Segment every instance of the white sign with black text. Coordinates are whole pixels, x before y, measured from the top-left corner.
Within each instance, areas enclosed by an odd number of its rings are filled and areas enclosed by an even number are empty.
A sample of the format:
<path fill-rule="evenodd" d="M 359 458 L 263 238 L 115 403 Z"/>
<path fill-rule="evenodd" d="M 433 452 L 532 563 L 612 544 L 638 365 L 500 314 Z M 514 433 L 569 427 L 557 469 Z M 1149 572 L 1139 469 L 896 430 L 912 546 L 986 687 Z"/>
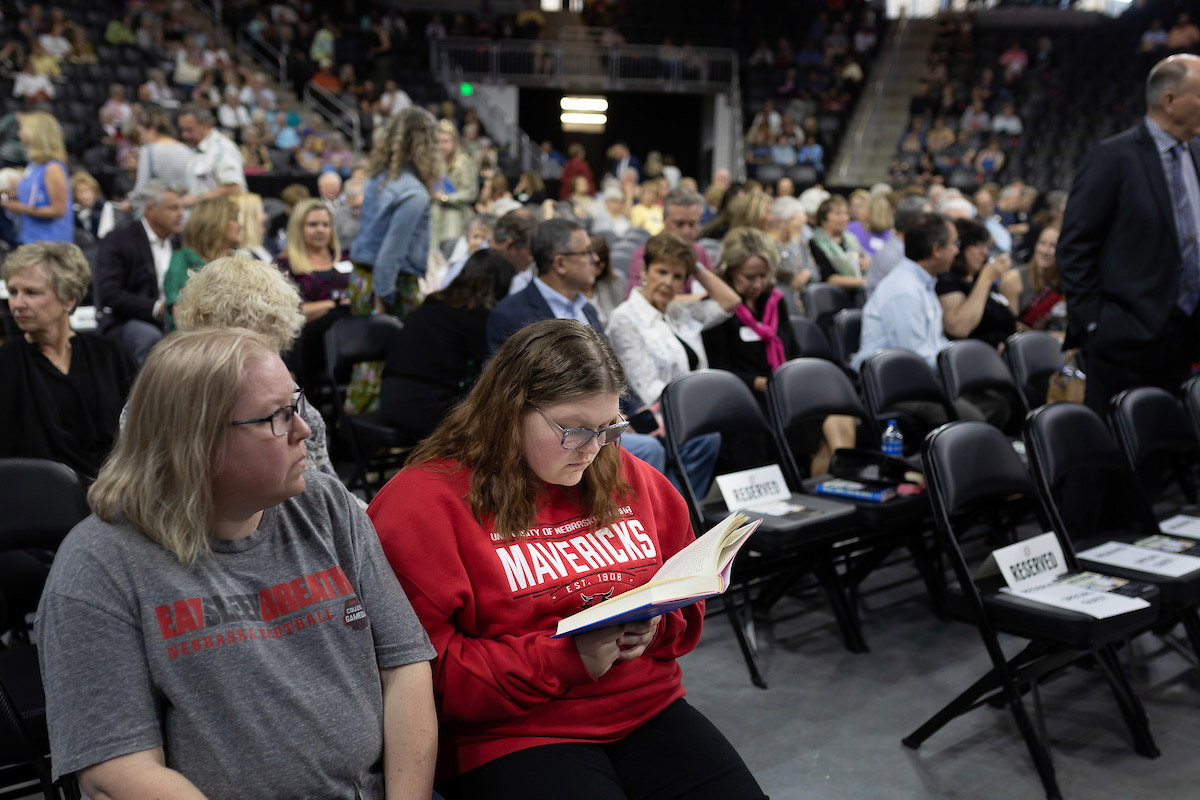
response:
<path fill-rule="evenodd" d="M 772 503 L 790 499 L 791 493 L 780 467 L 776 464 L 723 475 L 716 477 L 716 482 L 728 509 L 732 512 L 766 503 Z"/>
<path fill-rule="evenodd" d="M 1022 591 L 1032 587 L 1052 582 L 1054 578 L 1067 572 L 1067 566 L 1059 540 L 1054 533 L 1048 532 L 993 551 L 978 573 L 980 578 L 999 571 L 1009 588 L 1015 591 Z"/>

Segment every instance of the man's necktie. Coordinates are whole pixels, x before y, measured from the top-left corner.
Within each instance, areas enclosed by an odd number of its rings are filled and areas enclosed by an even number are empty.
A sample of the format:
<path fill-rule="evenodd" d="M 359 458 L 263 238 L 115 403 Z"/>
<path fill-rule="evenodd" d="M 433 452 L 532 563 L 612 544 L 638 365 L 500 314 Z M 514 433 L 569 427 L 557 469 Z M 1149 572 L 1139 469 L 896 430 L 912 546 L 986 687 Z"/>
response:
<path fill-rule="evenodd" d="M 1171 151 L 1171 169 L 1172 193 L 1181 249 L 1181 270 L 1177 304 L 1189 317 L 1200 303 L 1200 248 L 1195 215 L 1191 206 L 1183 176 L 1182 166 L 1183 144 L 1176 144 Z"/>

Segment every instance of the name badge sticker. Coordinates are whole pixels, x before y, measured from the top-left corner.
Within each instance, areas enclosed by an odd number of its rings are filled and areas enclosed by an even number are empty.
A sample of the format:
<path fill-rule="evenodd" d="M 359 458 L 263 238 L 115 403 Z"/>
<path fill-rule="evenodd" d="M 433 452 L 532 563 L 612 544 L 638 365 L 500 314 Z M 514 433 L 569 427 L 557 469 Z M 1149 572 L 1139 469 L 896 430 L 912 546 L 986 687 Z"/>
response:
<path fill-rule="evenodd" d="M 334 269 L 341 274 L 350 274 L 353 270 L 353 262 L 346 260 L 334 262 Z"/>
<path fill-rule="evenodd" d="M 748 327 L 742 326 L 739 330 L 739 335 L 742 342 L 754 342 L 761 341 L 761 337 L 754 331 Z"/>

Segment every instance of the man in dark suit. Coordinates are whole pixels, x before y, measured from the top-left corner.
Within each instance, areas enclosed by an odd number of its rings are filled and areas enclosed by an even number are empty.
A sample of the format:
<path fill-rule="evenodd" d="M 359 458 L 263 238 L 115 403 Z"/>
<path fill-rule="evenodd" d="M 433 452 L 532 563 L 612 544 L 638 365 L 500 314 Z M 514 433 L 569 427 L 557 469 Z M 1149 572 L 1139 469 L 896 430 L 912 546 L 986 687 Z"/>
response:
<path fill-rule="evenodd" d="M 171 187 L 152 179 L 145 183 L 134 199 L 135 205 L 141 209 L 141 219 L 114 230 L 100 242 L 95 264 L 94 286 L 100 333 L 116 340 L 132 353 L 139 364 L 143 362 L 151 347 L 163 337 L 164 302 L 161 289 L 162 281 L 174 251 L 179 245 L 178 236 L 183 224 L 182 187 Z"/>
<path fill-rule="evenodd" d="M 619 180 L 626 172 L 632 170 L 640 179 L 642 172 L 642 166 L 640 160 L 633 156 L 627 144 L 622 141 L 611 146 L 608 152 L 610 160 L 610 173 Z"/>
<path fill-rule="evenodd" d="M 1081 340 L 1087 379 L 1085 404 L 1104 416 L 1111 396 L 1131 386 L 1152 385 L 1176 392 L 1200 353 L 1200 326 L 1196 309 L 1200 299 L 1200 255 L 1196 234 L 1200 227 L 1200 101 L 1200 56 L 1174 55 L 1156 64 L 1146 82 L 1147 115 L 1140 124 L 1099 144 L 1083 161 L 1072 188 L 1057 249 L 1057 268 L 1066 293 L 1071 332 Z"/>

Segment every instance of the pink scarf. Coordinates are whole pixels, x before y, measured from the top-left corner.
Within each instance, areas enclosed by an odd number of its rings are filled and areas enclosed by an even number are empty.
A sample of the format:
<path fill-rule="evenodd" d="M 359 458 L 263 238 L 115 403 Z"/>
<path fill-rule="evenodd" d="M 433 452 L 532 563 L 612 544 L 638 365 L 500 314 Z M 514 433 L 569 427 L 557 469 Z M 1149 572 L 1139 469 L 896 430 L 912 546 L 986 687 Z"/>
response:
<path fill-rule="evenodd" d="M 761 323 L 756 319 L 750 309 L 743 303 L 737 306 L 735 313 L 742 324 L 756 333 L 766 345 L 766 355 L 770 367 L 773 371 L 786 361 L 784 346 L 777 334 L 778 308 L 783 294 L 777 289 L 772 289 L 765 303 Z"/>

